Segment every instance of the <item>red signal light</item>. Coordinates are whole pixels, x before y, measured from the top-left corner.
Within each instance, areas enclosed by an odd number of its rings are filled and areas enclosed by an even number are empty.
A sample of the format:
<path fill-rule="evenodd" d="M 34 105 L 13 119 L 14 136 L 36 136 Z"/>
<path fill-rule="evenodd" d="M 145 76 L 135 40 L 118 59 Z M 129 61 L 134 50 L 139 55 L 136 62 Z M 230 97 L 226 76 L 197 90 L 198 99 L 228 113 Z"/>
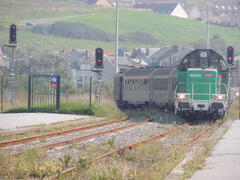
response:
<path fill-rule="evenodd" d="M 17 35 L 16 37 L 17 29 L 17 28 L 15 24 L 12 24 L 10 27 L 10 32 L 9 43 L 12 44 L 16 44 L 17 42 L 17 38 L 16 40 Z"/>
<path fill-rule="evenodd" d="M 95 51 L 95 59 L 96 57 L 95 62 L 95 67 L 98 68 L 103 68 L 103 49 L 101 48 L 97 48 Z"/>
<path fill-rule="evenodd" d="M 234 48 L 231 46 L 227 48 L 227 60 L 228 64 L 233 64 L 234 58 Z"/>

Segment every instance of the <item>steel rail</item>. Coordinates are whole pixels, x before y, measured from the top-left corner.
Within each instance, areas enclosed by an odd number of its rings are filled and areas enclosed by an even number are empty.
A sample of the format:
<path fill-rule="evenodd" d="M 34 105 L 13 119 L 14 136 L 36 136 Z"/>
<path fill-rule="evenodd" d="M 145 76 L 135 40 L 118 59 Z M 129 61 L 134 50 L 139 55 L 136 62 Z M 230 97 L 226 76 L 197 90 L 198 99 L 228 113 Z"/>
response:
<path fill-rule="evenodd" d="M 167 131 L 159 135 L 151 137 L 142 141 L 124 147 L 117 150 L 106 153 L 94 159 L 96 161 L 109 157 L 115 154 L 123 152 L 129 149 L 134 149 L 141 145 L 145 144 L 146 143 L 158 140 L 169 135 L 177 132 L 181 130 L 183 130 L 189 126 L 186 124 L 185 124 L 178 127 Z M 58 179 L 61 176 L 67 174 L 76 170 L 78 168 L 76 167 L 71 167 L 61 172 L 61 174 L 56 177 L 52 178 L 54 179 Z"/>
<path fill-rule="evenodd" d="M 174 153 L 178 151 L 184 147 L 188 147 L 193 145 L 203 138 L 204 137 L 212 130 L 218 127 L 219 126 L 215 124 L 215 125 L 208 128 L 202 131 L 191 139 L 185 143 L 182 144 L 178 146 L 168 153 L 165 157 L 168 157 Z"/>
<path fill-rule="evenodd" d="M 69 123 L 68 121 L 60 123 L 61 124 L 51 124 L 46 126 L 38 127 L 28 127 L 16 130 L 8 130 L 1 132 L 0 131 L 0 136 L 4 137 L 7 136 L 21 134 L 25 133 L 29 133 L 38 131 L 43 130 L 47 130 L 51 128 L 63 128 L 69 126 L 73 126 L 82 125 L 84 123 L 88 123 L 93 122 L 90 120 L 94 120 L 100 123 L 103 122 L 107 122 L 103 119 L 99 120 L 91 119 L 87 118 L 89 119 L 82 119 L 82 121 L 80 120 L 75 120 L 72 122 L 70 121 Z"/>
<path fill-rule="evenodd" d="M 76 142 L 80 142 L 96 137 L 104 135 L 113 133 L 126 129 L 141 125 L 149 123 L 149 121 L 147 120 L 145 121 L 138 122 L 124 126 L 117 128 L 100 132 L 77 138 L 76 138 L 69 140 L 63 141 L 52 144 L 41 146 L 24 151 L 20 152 L 19 152 L 13 155 L 17 156 L 30 151 L 40 149 L 50 149 L 61 146 L 67 144 Z"/>
<path fill-rule="evenodd" d="M 187 125 L 183 125 L 168 131 L 164 133 L 157 136 L 152 137 L 148 139 L 142 141 L 138 143 L 133 144 L 119 149 L 118 150 L 106 153 L 100 156 L 95 159 L 96 161 L 99 160 L 106 158 L 115 154 L 124 152 L 125 150 L 130 149 L 130 150 L 138 147 L 139 146 L 148 142 L 155 141 L 172 133 L 176 132 L 180 130 L 185 130 L 183 129 L 187 127 Z M 168 153 L 165 157 L 167 158 L 173 153 L 184 147 L 195 144 L 196 142 L 202 138 L 207 135 L 207 133 L 211 131 L 213 129 L 218 127 L 217 125 L 209 127 L 205 130 L 202 131 L 186 143 L 182 144 L 176 148 L 172 151 Z M 76 170 L 78 168 L 76 167 L 71 167 L 63 171 L 57 176 L 56 176 L 51 179 L 57 179 L 62 176 L 72 172 Z"/>
<path fill-rule="evenodd" d="M 107 122 L 99 124 L 97 124 L 89 126 L 77 128 L 61 131 L 50 133 L 49 133 L 42 135 L 33 136 L 20 139 L 13 140 L 2 142 L 0 142 L 0 147 L 4 147 L 12 145 L 19 144 L 36 140 L 41 139 L 52 137 L 63 135 L 69 134 L 77 132 L 80 132 L 86 130 L 92 129 L 109 125 L 118 123 L 122 123 L 126 121 L 127 120 L 117 120 L 115 121 Z"/>

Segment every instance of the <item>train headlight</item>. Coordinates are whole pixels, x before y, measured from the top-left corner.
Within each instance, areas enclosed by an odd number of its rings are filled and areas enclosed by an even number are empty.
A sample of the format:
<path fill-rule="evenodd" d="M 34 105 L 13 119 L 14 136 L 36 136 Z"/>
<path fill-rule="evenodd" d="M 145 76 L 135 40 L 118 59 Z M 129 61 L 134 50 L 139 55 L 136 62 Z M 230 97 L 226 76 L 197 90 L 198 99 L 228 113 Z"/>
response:
<path fill-rule="evenodd" d="M 188 99 L 189 99 L 189 94 L 183 93 L 177 93 L 177 99 L 183 100 Z"/>
<path fill-rule="evenodd" d="M 215 95 L 215 100 L 221 101 L 225 100 L 225 96 L 226 98 L 225 94 L 219 94 Z"/>

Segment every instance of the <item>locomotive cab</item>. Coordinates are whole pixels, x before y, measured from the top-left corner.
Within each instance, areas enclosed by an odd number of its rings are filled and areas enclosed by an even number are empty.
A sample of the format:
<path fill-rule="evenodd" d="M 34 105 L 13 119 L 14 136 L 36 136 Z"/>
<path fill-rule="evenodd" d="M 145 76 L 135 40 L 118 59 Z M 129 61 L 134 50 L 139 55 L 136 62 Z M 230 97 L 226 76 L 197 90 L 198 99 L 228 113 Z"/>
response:
<path fill-rule="evenodd" d="M 178 113 L 186 115 L 193 115 L 202 112 L 212 117 L 223 117 L 227 110 L 229 100 L 229 96 L 230 72 L 227 64 L 224 60 L 222 56 L 211 50 L 205 49 L 200 49 L 192 52 L 184 57 L 180 64 L 178 66 L 178 76 L 177 74 L 178 82 L 175 92 L 175 113 Z"/>

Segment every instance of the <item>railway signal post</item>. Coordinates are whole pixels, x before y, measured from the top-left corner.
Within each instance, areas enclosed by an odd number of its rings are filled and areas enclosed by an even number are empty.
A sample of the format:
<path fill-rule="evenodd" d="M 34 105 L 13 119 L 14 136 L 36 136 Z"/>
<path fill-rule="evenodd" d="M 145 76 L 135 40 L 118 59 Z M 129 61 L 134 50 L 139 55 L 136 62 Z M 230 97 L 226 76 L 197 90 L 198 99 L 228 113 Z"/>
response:
<path fill-rule="evenodd" d="M 17 46 L 17 26 L 14 24 L 12 24 L 9 29 L 9 44 L 4 46 L 8 47 L 12 49 L 12 58 L 10 62 L 10 71 L 9 82 L 12 86 L 11 97 L 11 104 L 14 105 L 14 85 L 16 82 L 16 75 L 15 58 L 15 49 Z"/>
<path fill-rule="evenodd" d="M 97 69 L 93 70 L 97 73 L 96 91 L 95 95 L 96 97 L 96 101 L 100 102 L 100 98 L 102 86 L 102 80 L 103 58 L 104 52 L 102 48 L 97 48 L 95 51 L 95 68 Z"/>

